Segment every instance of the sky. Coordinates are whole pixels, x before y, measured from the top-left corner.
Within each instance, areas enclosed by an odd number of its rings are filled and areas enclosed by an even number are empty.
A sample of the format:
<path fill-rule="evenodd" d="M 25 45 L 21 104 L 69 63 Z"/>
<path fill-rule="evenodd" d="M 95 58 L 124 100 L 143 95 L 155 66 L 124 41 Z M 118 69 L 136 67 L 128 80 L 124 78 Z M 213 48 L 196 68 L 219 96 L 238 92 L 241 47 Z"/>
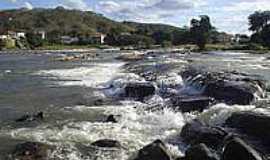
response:
<path fill-rule="evenodd" d="M 38 7 L 45 8 L 54 8 L 58 6 L 62 6 L 69 9 L 90 10 L 104 15 L 115 20 L 122 21 L 124 20 L 129 21 L 134 21 L 148 23 L 163 23 L 181 27 L 182 26 L 189 26 L 190 20 L 199 16 L 200 15 L 209 15 L 214 26 L 220 31 L 224 31 L 230 33 L 242 33 L 249 34 L 248 27 L 248 16 L 254 12 L 260 10 L 270 10 L 270 0 L 0 0 L 0 10 L 14 8 L 19 8 L 24 7 L 31 9 Z"/>

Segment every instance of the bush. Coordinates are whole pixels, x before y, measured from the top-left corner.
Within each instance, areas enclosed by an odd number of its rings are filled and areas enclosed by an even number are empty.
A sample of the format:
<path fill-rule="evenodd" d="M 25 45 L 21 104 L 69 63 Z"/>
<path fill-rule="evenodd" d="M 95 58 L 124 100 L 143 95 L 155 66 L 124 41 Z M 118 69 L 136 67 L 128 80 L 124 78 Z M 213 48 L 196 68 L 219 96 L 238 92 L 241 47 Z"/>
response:
<path fill-rule="evenodd" d="M 171 47 L 172 46 L 172 42 L 170 41 L 163 41 L 161 45 L 161 46 L 165 48 L 166 47 Z"/>
<path fill-rule="evenodd" d="M 8 49 L 12 49 L 16 47 L 16 43 L 14 39 L 8 38 L 7 39 L 1 40 L 0 43 L 0 49 L 5 49 L 3 48 Z"/>
<path fill-rule="evenodd" d="M 32 49 L 43 46 L 44 42 L 42 38 L 38 35 L 31 33 L 27 33 L 26 35 L 27 41 Z"/>

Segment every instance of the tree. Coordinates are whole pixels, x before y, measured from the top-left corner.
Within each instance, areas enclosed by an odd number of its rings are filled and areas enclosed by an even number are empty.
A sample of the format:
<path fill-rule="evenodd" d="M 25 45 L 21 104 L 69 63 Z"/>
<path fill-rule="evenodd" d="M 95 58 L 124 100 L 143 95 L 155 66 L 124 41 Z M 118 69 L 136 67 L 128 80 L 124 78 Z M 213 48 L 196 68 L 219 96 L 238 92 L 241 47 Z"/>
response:
<path fill-rule="evenodd" d="M 250 28 L 249 29 L 249 30 L 257 32 L 259 32 L 269 23 L 270 19 L 270 11 L 266 11 L 262 12 L 260 11 L 256 11 L 256 12 L 252 14 L 248 17 L 249 21 Z"/>
<path fill-rule="evenodd" d="M 270 11 L 256 11 L 256 12 L 252 14 L 248 17 L 249 21 L 250 28 L 248 29 L 254 32 L 252 36 L 251 37 L 251 41 L 252 43 L 256 43 L 261 44 L 267 47 L 270 47 Z"/>
<path fill-rule="evenodd" d="M 204 50 L 205 48 L 205 46 L 210 36 L 210 32 L 215 28 L 211 25 L 210 18 L 206 15 L 202 15 L 201 17 L 200 15 L 200 20 L 194 19 L 191 20 L 191 25 L 190 32 L 193 40 L 196 45 L 198 45 L 198 46 L 200 50 Z"/>
<path fill-rule="evenodd" d="M 157 31 L 152 34 L 152 38 L 155 40 L 156 44 L 161 44 L 166 41 L 170 41 L 171 43 L 172 39 L 172 33 L 167 31 L 159 30 Z"/>
<path fill-rule="evenodd" d="M 261 33 L 262 44 L 267 47 L 270 47 L 270 25 L 265 26 L 262 30 Z"/>
<path fill-rule="evenodd" d="M 38 35 L 33 33 L 27 33 L 26 36 L 27 41 L 29 44 L 31 48 L 35 48 L 40 47 L 43 45 L 43 41 L 41 37 L 41 36 Z"/>

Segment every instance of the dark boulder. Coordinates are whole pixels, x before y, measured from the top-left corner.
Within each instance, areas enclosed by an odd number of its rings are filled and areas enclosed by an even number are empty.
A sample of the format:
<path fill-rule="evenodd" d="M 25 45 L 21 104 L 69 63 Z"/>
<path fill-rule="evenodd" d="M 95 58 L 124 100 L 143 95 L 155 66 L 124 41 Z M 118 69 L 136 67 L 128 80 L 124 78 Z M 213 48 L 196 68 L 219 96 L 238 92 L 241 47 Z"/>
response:
<path fill-rule="evenodd" d="M 17 145 L 15 149 L 12 154 L 12 157 L 17 160 L 48 160 L 51 152 L 52 152 L 53 149 L 54 148 L 45 144 L 34 142 L 27 142 L 25 143 L 24 143 Z"/>
<path fill-rule="evenodd" d="M 243 133 L 248 134 L 246 135 L 252 136 L 261 140 L 261 142 L 269 146 L 270 142 L 270 116 L 269 116 L 265 114 L 254 112 L 248 111 L 244 111 L 246 112 L 238 112 L 234 113 L 226 120 L 225 125 L 227 127 L 234 128 L 238 130 Z"/>
<path fill-rule="evenodd" d="M 135 160 L 172 160 L 172 157 L 164 143 L 160 140 L 157 140 L 152 143 L 144 147 L 140 150 L 139 151 L 137 157 L 136 156 Z"/>
<path fill-rule="evenodd" d="M 103 140 L 99 140 L 92 143 L 91 145 L 96 147 L 105 148 L 121 148 L 121 146 L 120 142 L 119 142 L 115 140 L 105 139 L 101 139 Z"/>
<path fill-rule="evenodd" d="M 213 153 L 211 151 L 205 144 L 199 144 L 194 146 L 193 146 L 188 149 L 185 154 L 185 158 L 184 156 L 183 160 L 218 160 L 217 155 L 216 155 Z"/>
<path fill-rule="evenodd" d="M 224 102 L 228 104 L 235 105 L 233 104 L 246 105 L 253 103 L 255 99 L 254 93 L 255 95 L 256 91 L 256 88 L 253 87 L 246 83 L 242 82 L 232 82 L 234 81 L 228 82 L 222 81 L 218 81 L 216 82 L 212 82 L 206 85 L 205 89 L 203 93 L 203 94 L 207 96 L 214 97 L 216 100 Z"/>
<path fill-rule="evenodd" d="M 118 122 L 116 116 L 114 115 L 109 115 L 106 120 L 105 122 L 110 123 L 108 122 L 113 123 L 117 123 Z"/>
<path fill-rule="evenodd" d="M 197 111 L 201 112 L 206 109 L 213 103 L 214 103 L 214 99 L 209 97 L 201 96 L 177 96 L 170 99 L 170 102 L 173 107 L 177 107 L 177 109 L 183 112 L 186 112 Z"/>
<path fill-rule="evenodd" d="M 231 105 L 236 104 L 243 105 L 247 105 L 252 103 L 256 101 L 256 96 L 263 98 L 265 95 L 266 86 L 263 80 L 257 76 L 253 75 L 248 75 L 244 73 L 239 73 L 234 71 L 230 72 L 221 72 L 211 71 L 211 72 L 193 68 L 190 68 L 180 74 L 187 83 L 187 85 L 190 85 L 197 89 L 201 91 L 204 96 L 213 97 L 217 101 L 226 103 Z"/>
<path fill-rule="evenodd" d="M 155 88 L 152 84 L 148 83 L 130 83 L 125 86 L 125 93 L 126 97 L 134 98 L 140 100 L 141 102 L 144 98 L 155 94 Z"/>
<path fill-rule="evenodd" d="M 223 130 L 222 129 L 217 127 L 213 127 L 209 126 L 198 120 L 195 120 L 191 122 L 186 124 L 183 128 L 180 135 L 186 143 L 193 145 L 199 144 L 202 143 L 206 144 L 209 147 L 215 149 L 219 148 L 222 144 L 223 143 L 223 139 L 229 134 Z"/>
<path fill-rule="evenodd" d="M 43 112 L 39 112 L 39 113 L 32 115 L 25 115 L 15 120 L 17 122 L 29 122 L 39 120 L 43 120 L 44 118 L 44 113 Z"/>
<path fill-rule="evenodd" d="M 239 138 L 238 138 L 235 137 L 228 141 L 228 142 L 225 146 L 223 150 L 222 156 L 222 160 L 263 160 L 262 156 L 257 151 L 247 144 L 242 140 Z"/>

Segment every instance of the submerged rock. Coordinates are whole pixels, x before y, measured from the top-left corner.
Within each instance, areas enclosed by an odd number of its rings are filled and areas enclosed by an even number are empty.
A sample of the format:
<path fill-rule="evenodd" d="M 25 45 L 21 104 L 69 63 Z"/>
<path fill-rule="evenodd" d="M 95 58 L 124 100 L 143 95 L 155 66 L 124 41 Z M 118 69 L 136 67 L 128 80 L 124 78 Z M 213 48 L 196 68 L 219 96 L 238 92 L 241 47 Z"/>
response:
<path fill-rule="evenodd" d="M 144 98 L 155 94 L 155 88 L 152 84 L 148 83 L 130 83 L 125 86 L 125 93 L 126 97 L 134 98 L 140 100 L 141 102 Z"/>
<path fill-rule="evenodd" d="M 222 160 L 263 160 L 263 159 L 259 153 L 250 146 L 244 142 L 244 141 L 239 138 L 234 137 L 234 138 L 229 141 L 224 148 L 224 150 L 222 156 Z"/>
<path fill-rule="evenodd" d="M 177 107 L 177 109 L 183 112 L 187 112 L 196 111 L 202 112 L 203 110 L 208 108 L 214 101 L 214 99 L 209 97 L 201 96 L 177 96 L 170 99 L 171 104 L 173 107 Z"/>
<path fill-rule="evenodd" d="M 105 139 L 101 139 L 103 140 L 99 140 L 92 143 L 91 145 L 94 146 L 102 148 L 121 148 L 121 146 L 120 142 L 119 142 L 115 140 Z"/>
<path fill-rule="evenodd" d="M 164 143 L 160 140 L 157 140 L 152 143 L 144 147 L 140 150 L 139 151 L 137 157 L 136 156 L 135 160 L 172 160 L 172 157 Z"/>
<path fill-rule="evenodd" d="M 45 144 L 34 142 L 28 142 L 24 143 L 17 145 L 15 149 L 12 154 L 12 158 L 18 160 L 48 160 L 51 152 L 52 152 L 53 147 L 50 146 Z"/>
<path fill-rule="evenodd" d="M 19 118 L 14 121 L 19 122 L 29 122 L 39 120 L 43 120 L 44 118 L 44 113 L 42 112 L 40 112 L 34 115 L 25 115 L 20 118 Z"/>
<path fill-rule="evenodd" d="M 207 146 L 212 148 L 215 149 L 219 148 L 223 143 L 223 139 L 229 134 L 220 128 L 214 127 L 209 126 L 198 120 L 195 120 L 191 122 L 186 124 L 183 128 L 180 135 L 184 140 L 186 143 L 194 145 L 202 143 L 206 144 Z"/>
<path fill-rule="evenodd" d="M 217 155 L 216 155 L 213 153 L 211 151 L 205 144 L 199 144 L 194 146 L 193 146 L 188 149 L 185 154 L 185 157 L 181 158 L 181 160 L 218 160 Z"/>
<path fill-rule="evenodd" d="M 225 126 L 238 129 L 240 131 L 250 136 L 252 136 L 260 139 L 263 144 L 269 145 L 270 143 L 270 116 L 269 116 L 265 114 L 254 112 L 248 111 L 244 111 L 246 112 L 238 112 L 234 113 L 226 120 L 225 125 Z"/>

